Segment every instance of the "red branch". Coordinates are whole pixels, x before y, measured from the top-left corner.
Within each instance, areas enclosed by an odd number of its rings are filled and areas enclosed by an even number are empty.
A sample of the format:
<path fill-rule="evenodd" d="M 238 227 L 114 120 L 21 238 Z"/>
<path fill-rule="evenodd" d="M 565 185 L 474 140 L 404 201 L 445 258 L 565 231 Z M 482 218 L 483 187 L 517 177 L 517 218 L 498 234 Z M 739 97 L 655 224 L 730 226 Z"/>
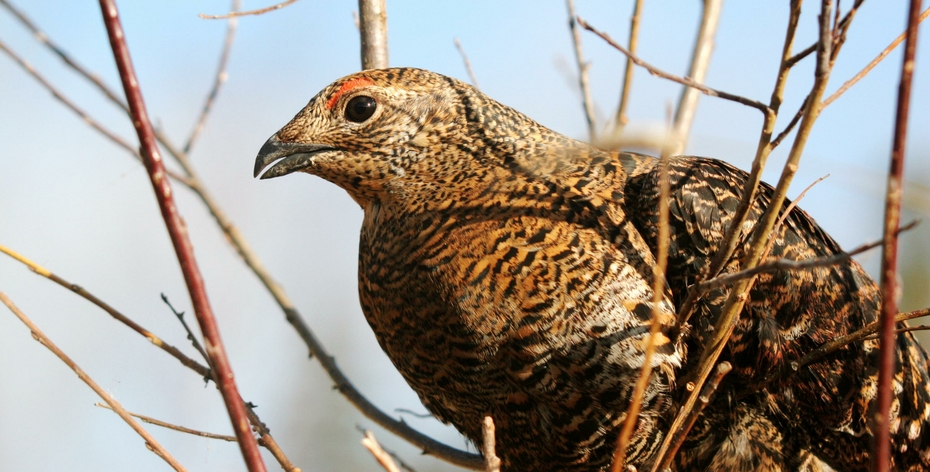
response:
<path fill-rule="evenodd" d="M 141 153 L 185 279 L 192 302 L 205 342 L 208 355 L 216 374 L 217 385 L 222 395 L 249 472 L 262 472 L 266 470 L 261 458 L 256 440 L 251 433 L 245 408 L 238 393 L 231 368 L 221 341 L 218 327 L 207 298 L 204 282 L 195 260 L 192 245 L 188 237 L 187 230 L 174 202 L 170 185 L 132 64 L 124 33 L 119 18 L 115 0 L 100 0 L 100 5 L 110 42 L 131 113 L 132 119 L 140 141 Z"/>
<path fill-rule="evenodd" d="M 876 421 L 875 425 L 875 450 L 873 456 L 873 470 L 880 472 L 889 470 L 890 460 L 890 409 L 893 395 L 892 386 L 892 379 L 895 369 L 895 316 L 897 312 L 896 300 L 897 282 L 896 274 L 898 242 L 896 231 L 900 220 L 902 189 L 902 177 L 912 79 L 915 66 L 915 56 L 921 0 L 910 0 L 907 33 L 899 86 L 894 137 L 886 198 L 884 225 L 884 241 L 881 268 L 881 286 L 883 301 L 882 306 L 880 340 L 880 356 Z"/>

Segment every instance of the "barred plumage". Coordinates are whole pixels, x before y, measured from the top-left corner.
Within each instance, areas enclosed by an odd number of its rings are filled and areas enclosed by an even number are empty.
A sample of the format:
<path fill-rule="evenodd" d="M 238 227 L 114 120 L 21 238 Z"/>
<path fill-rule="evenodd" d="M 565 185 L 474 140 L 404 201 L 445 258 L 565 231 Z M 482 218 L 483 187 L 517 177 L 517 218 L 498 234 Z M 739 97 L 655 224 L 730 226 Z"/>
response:
<path fill-rule="evenodd" d="M 368 70 L 339 80 L 320 92 L 299 114 L 264 145 L 255 164 L 256 175 L 275 161 L 262 178 L 300 171 L 317 175 L 343 187 L 364 210 L 359 262 L 359 291 L 363 310 L 382 347 L 431 412 L 476 442 L 481 438 L 480 419 L 491 414 L 497 426 L 498 450 L 506 470 L 606 470 L 644 357 L 644 338 L 649 330 L 658 214 L 658 160 L 644 155 L 606 152 L 558 134 L 456 80 L 418 69 Z M 855 330 L 875 320 L 880 300 L 875 284 L 855 261 L 811 270 L 762 274 L 754 287 L 724 357 L 735 366 L 698 422 L 676 461 L 677 470 L 799 470 L 814 457 L 842 471 L 867 469 L 870 434 L 868 414 L 875 391 L 875 340 L 854 344 L 815 364 L 791 372 L 791 362 L 826 341 Z M 667 286 L 659 311 L 662 329 L 652 375 L 628 457 L 639 469 L 651 463 L 685 389 L 677 383 L 692 368 L 725 300 L 727 288 L 712 291 L 698 303 L 690 325 L 678 330 L 674 310 L 711 258 L 730 223 L 747 174 L 713 159 L 678 157 L 671 160 L 671 239 Z M 930 468 L 927 355 L 910 334 L 901 334 L 893 434 L 896 471 Z M 799 260 L 840 253 L 840 247 L 801 210 L 794 209 L 775 241 L 771 256 Z M 764 186 L 744 230 L 748 234 L 767 202 L 772 188 Z M 727 263 L 725 271 L 738 270 L 744 244 Z M 760 384 L 771 372 L 786 372 L 776 382 Z"/>

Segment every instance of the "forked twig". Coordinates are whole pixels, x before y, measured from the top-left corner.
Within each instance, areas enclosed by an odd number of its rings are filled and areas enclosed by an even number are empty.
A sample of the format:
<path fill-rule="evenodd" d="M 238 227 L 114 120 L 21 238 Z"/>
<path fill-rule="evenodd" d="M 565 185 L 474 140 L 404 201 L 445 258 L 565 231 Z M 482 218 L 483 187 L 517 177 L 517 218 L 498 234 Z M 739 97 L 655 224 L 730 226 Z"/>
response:
<path fill-rule="evenodd" d="M 214 15 L 198 14 L 198 17 L 205 19 L 229 19 L 237 17 L 253 15 L 259 15 L 283 8 L 296 2 L 298 0 L 286 0 L 286 1 L 267 7 L 259 9 L 244 11 L 235 11 L 235 9 L 229 13 L 221 15 Z"/>
<path fill-rule="evenodd" d="M 607 34 L 598 30 L 591 26 L 584 20 L 580 16 L 577 19 L 578 24 L 605 40 L 610 45 L 617 49 L 624 54 L 637 65 L 643 67 L 653 75 L 696 89 L 707 95 L 737 102 L 750 107 L 755 108 L 761 111 L 765 114 L 771 113 L 771 109 L 766 105 L 754 100 L 748 98 L 711 88 L 687 78 L 674 75 L 657 68 L 641 59 L 616 42 Z"/>
<path fill-rule="evenodd" d="M 142 156 L 186 282 L 214 371 L 216 380 L 235 431 L 241 452 L 250 472 L 262 472 L 266 470 L 255 439 L 251 434 L 246 410 L 241 400 L 228 359 L 223 346 L 216 321 L 207 297 L 204 282 L 196 262 L 186 228 L 175 205 L 171 187 L 165 173 L 165 169 L 132 63 L 116 5 L 114 0 L 100 0 L 100 6 L 110 43 L 142 150 Z"/>
<path fill-rule="evenodd" d="M 135 421 L 123 407 L 88 375 L 68 356 L 41 331 L 4 293 L 0 291 L 0 301 L 8 307 L 30 330 L 34 339 L 54 353 L 58 358 L 74 371 L 76 375 L 110 406 L 131 428 L 145 440 L 146 447 L 167 462 L 171 467 L 180 472 L 186 470 L 169 452 L 162 447 L 159 442 Z"/>

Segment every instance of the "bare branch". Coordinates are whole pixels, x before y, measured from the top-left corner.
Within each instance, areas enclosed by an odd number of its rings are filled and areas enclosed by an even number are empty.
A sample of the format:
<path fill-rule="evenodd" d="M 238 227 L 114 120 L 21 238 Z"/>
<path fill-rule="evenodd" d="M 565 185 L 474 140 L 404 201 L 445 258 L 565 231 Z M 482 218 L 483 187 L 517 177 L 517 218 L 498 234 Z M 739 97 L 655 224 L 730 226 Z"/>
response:
<path fill-rule="evenodd" d="M 629 101 L 629 93 L 631 89 L 634 67 L 632 61 L 628 55 L 627 59 L 621 91 L 620 100 L 615 120 L 615 133 L 628 123 L 628 118 L 626 112 Z M 631 54 L 636 54 L 638 46 L 639 24 L 642 10 L 643 0 L 636 0 L 633 13 L 631 17 L 631 21 L 629 43 L 629 50 Z"/>
<path fill-rule="evenodd" d="M 195 349 L 199 352 L 206 362 L 210 362 L 209 357 L 192 331 L 184 318 L 184 312 L 180 312 L 173 307 L 166 294 L 162 293 L 161 296 L 162 300 L 169 308 L 171 310 L 182 325 L 187 334 L 187 338 L 191 343 Z"/>
<path fill-rule="evenodd" d="M 500 472 L 501 468 L 501 460 L 496 454 L 495 425 L 491 416 L 484 416 L 482 423 L 482 431 L 483 435 L 482 452 L 484 459 L 484 472 Z"/>
<path fill-rule="evenodd" d="M 688 77 L 698 83 L 704 83 L 707 71 L 714 46 L 714 39 L 719 21 L 722 8 L 723 0 L 704 0 L 702 19 L 692 56 L 692 60 Z M 671 151 L 670 155 L 679 155 L 684 152 L 698 103 L 699 95 L 698 91 L 691 87 L 685 87 L 680 98 L 676 113 L 672 136 L 672 142 L 675 146 Z"/>
<path fill-rule="evenodd" d="M 229 57 L 236 33 L 238 21 L 235 16 L 229 18 L 223 49 L 221 53 L 216 76 L 212 87 L 206 99 L 200 115 L 184 146 L 183 151 L 185 154 L 189 154 L 194 142 L 204 127 L 215 100 L 223 83 L 228 79 L 228 75 L 226 71 Z M 241 8 L 241 0 L 232 0 L 232 12 L 234 13 Z"/>
<path fill-rule="evenodd" d="M 850 344 L 861 341 L 877 332 L 880 327 L 880 322 L 876 321 L 861 329 L 847 335 L 826 343 L 802 357 L 797 363 L 799 368 L 813 363 L 841 349 Z M 921 317 L 930 316 L 930 308 L 927 308 L 905 313 L 897 314 L 894 319 L 895 323 Z M 766 383 L 771 380 L 766 378 Z"/>
<path fill-rule="evenodd" d="M 475 88 L 479 88 L 478 81 L 475 75 L 468 57 L 458 37 L 454 38 L 454 43 L 463 60 L 466 70 L 470 78 L 472 84 Z"/>
<path fill-rule="evenodd" d="M 361 44 L 361 60 L 362 70 L 375 69 L 389 68 L 388 30 L 387 21 L 386 0 L 359 0 L 359 17 Z"/>
<path fill-rule="evenodd" d="M 215 434 L 192 429 L 169 423 L 147 416 L 132 412 L 126 411 L 129 415 L 138 419 L 146 423 L 187 434 L 212 439 L 216 439 L 231 442 L 236 442 L 236 436 Z M 113 410 L 109 405 L 102 403 L 95 403 L 94 406 L 106 409 Z"/>
<path fill-rule="evenodd" d="M 237 17 L 252 15 L 259 15 L 286 7 L 296 2 L 298 0 L 286 0 L 286 1 L 267 7 L 259 9 L 246 11 L 238 11 L 234 8 L 232 12 L 222 15 L 213 15 L 199 14 L 198 17 L 205 19 L 229 19 Z"/>
<path fill-rule="evenodd" d="M 700 414 L 707 405 L 724 377 L 733 369 L 729 362 L 725 361 L 717 365 L 715 373 L 709 380 L 698 398 L 698 403 L 689 413 L 682 428 L 676 437 L 672 440 L 669 452 L 668 457 L 674 457 L 677 453 Z M 694 388 L 694 386 L 689 384 L 688 387 Z"/>
<path fill-rule="evenodd" d="M 882 298 L 879 362 L 878 393 L 873 427 L 875 432 L 874 440 L 873 469 L 879 472 L 888 472 L 890 464 L 890 412 L 894 398 L 892 382 L 895 371 L 896 354 L 895 329 L 895 315 L 897 311 L 896 293 L 898 288 L 897 275 L 898 237 L 896 229 L 899 225 L 903 187 L 903 173 L 910 102 L 918 34 L 919 17 L 921 0 L 911 0 L 909 11 L 904 53 L 900 76 L 892 153 L 887 185 L 884 224 L 884 243 L 882 253 L 880 283 Z"/>
<path fill-rule="evenodd" d="M 617 43 L 608 35 L 594 28 L 578 16 L 577 21 L 581 26 L 602 38 L 609 44 L 624 54 L 637 65 L 643 67 L 653 75 L 696 89 L 707 95 L 737 102 L 750 107 L 755 108 L 766 114 L 773 112 L 769 107 L 757 101 L 711 88 L 687 78 L 680 77 L 661 70 L 647 63 Z"/>
<path fill-rule="evenodd" d="M 863 78 L 879 63 L 897 47 L 905 39 L 907 32 L 905 31 L 891 42 L 886 48 L 858 73 L 843 84 L 843 85 L 824 101 L 822 106 L 825 108 L 838 98 L 850 88 Z M 930 6 L 921 13 L 918 19 L 918 23 L 924 21 L 930 14 Z"/>
<path fill-rule="evenodd" d="M 34 339 L 54 353 L 58 358 L 74 371 L 77 376 L 99 396 L 138 434 L 145 440 L 146 447 L 167 462 L 171 467 L 180 472 L 186 470 L 175 458 L 162 447 L 159 442 L 135 421 L 126 410 L 88 375 L 68 356 L 43 333 L 4 293 L 0 291 L 0 301 L 8 307 L 30 330 Z"/>
<path fill-rule="evenodd" d="M 361 444 L 371 453 L 386 472 L 400 472 L 400 470 L 392 458 L 380 445 L 371 431 L 365 431 L 365 437 L 361 440 Z"/>
<path fill-rule="evenodd" d="M 582 96 L 582 102 L 589 133 L 589 142 L 594 142 L 596 137 L 596 119 L 594 111 L 594 106 L 590 90 L 588 75 L 590 64 L 585 61 L 581 40 L 581 34 L 577 27 L 574 0 L 566 0 L 569 17 L 569 26 L 572 37 L 573 47 L 576 59 L 578 70 L 578 80 L 579 86 Z"/>
<path fill-rule="evenodd" d="M 244 458 L 250 472 L 261 472 L 266 471 L 255 438 L 251 435 L 246 411 L 238 392 L 231 367 L 226 356 L 216 321 L 207 297 L 203 279 L 196 262 L 186 228 L 177 209 L 170 184 L 165 177 L 165 169 L 131 60 L 123 29 L 119 18 L 115 0 L 100 0 L 101 10 L 115 60 L 131 112 L 142 150 L 142 156 L 151 180 L 159 206 L 178 258 L 201 330 L 205 339 L 206 349 L 215 371 L 215 379 L 222 395 Z"/>

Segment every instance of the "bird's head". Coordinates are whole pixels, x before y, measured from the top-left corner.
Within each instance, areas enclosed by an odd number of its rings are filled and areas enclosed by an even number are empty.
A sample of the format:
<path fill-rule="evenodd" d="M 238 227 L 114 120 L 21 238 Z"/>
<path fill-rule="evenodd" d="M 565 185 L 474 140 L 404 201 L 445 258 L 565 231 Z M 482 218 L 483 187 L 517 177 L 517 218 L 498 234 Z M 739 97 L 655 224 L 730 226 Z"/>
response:
<path fill-rule="evenodd" d="M 391 195 L 405 192 L 407 188 L 445 179 L 454 167 L 461 169 L 464 150 L 474 145 L 468 129 L 466 96 L 481 95 L 469 85 L 429 71 L 414 69 L 385 69 L 364 71 L 340 79 L 322 90 L 286 125 L 272 136 L 261 148 L 255 162 L 254 174 L 264 179 L 276 177 L 299 171 L 320 176 L 344 188 L 363 208 L 369 201 L 389 199 Z M 458 148 L 458 152 L 448 152 L 449 147 Z"/>

